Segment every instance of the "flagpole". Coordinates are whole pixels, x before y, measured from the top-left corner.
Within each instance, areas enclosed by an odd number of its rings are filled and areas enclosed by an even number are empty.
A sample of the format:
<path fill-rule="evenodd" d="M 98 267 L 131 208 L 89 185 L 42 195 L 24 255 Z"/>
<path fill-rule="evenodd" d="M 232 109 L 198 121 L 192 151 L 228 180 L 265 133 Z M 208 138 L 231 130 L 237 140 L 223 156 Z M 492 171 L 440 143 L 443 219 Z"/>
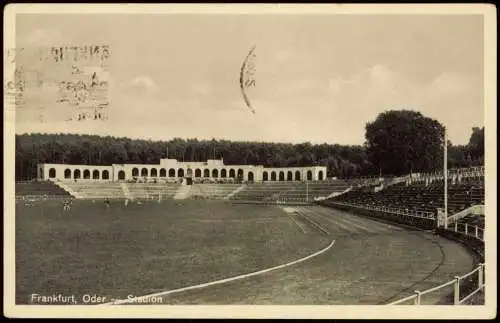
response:
<path fill-rule="evenodd" d="M 448 186 L 447 179 L 448 181 L 447 166 L 447 138 L 446 127 L 444 130 L 444 158 L 443 162 L 444 186 L 444 203 L 445 229 L 449 228 L 448 227 L 448 207 L 447 209 L 448 204 L 447 195 Z"/>

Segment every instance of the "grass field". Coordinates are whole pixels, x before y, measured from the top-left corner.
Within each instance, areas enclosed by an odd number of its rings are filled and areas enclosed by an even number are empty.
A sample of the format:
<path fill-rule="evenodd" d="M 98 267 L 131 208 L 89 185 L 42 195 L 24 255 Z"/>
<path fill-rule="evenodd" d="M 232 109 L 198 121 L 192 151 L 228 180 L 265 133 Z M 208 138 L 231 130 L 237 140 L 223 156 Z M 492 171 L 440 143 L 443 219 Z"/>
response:
<path fill-rule="evenodd" d="M 233 206 L 215 201 L 192 201 L 180 204 L 171 200 L 160 203 L 151 202 L 143 205 L 130 204 L 126 209 L 121 202 L 113 202 L 108 211 L 103 204 L 86 201 L 76 201 L 69 214 L 63 214 L 61 202 L 51 201 L 30 207 L 18 204 L 16 224 L 16 240 L 17 302 L 26 303 L 32 293 L 46 294 L 59 293 L 81 295 L 90 293 L 111 297 L 125 297 L 130 294 L 139 295 L 196 284 L 254 271 L 267 267 L 281 264 L 307 255 L 327 245 L 329 240 L 319 235 L 304 235 L 285 213 L 278 209 L 245 205 Z"/>
<path fill-rule="evenodd" d="M 184 287 L 248 273 L 286 263 L 308 255 L 325 247 L 335 238 L 335 244 L 329 251 L 303 263 L 243 280 L 162 297 L 163 304 L 381 304 L 404 297 L 416 289 L 423 290 L 452 279 L 454 275 L 466 273 L 472 268 L 472 258 L 462 246 L 428 233 L 408 230 L 343 212 L 319 207 L 298 208 L 299 214 L 288 214 L 278 207 L 247 205 L 234 205 L 218 201 L 169 201 L 160 203 L 132 204 L 127 207 L 115 201 L 109 210 L 101 203 L 82 201 L 75 202 L 70 213 L 63 215 L 61 202 L 53 201 L 40 202 L 31 208 L 18 203 L 16 211 L 16 300 L 18 304 L 30 304 L 30 295 L 34 293 L 45 295 L 56 293 L 76 295 L 77 301 L 83 294 L 94 294 L 111 298 L 125 298 L 129 295 L 139 296 Z M 439 293 L 422 300 L 426 303 L 438 303 L 445 295 Z"/>

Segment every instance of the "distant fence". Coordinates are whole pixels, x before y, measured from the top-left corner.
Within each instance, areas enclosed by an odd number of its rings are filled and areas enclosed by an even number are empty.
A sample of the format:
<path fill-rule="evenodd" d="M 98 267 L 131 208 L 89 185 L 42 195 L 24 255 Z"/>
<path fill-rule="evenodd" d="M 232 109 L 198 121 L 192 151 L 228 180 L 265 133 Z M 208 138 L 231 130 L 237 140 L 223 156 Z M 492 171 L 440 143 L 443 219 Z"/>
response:
<path fill-rule="evenodd" d="M 364 206 L 347 203 L 328 201 L 319 201 L 318 204 L 345 210 L 355 211 L 357 213 L 372 217 L 388 220 L 389 221 L 407 225 L 415 226 L 424 229 L 434 229 L 436 220 L 434 213 L 421 211 L 415 212 L 411 212 L 404 209 L 391 208 L 387 207 L 380 207 Z"/>
<path fill-rule="evenodd" d="M 277 205 L 296 206 L 315 205 L 314 201 L 311 200 L 306 202 L 306 200 L 296 200 L 294 201 L 290 200 L 286 201 L 278 200 L 253 200 L 233 199 L 229 199 L 228 201 L 233 204 L 244 204 L 265 205 L 271 205 L 269 206 Z"/>

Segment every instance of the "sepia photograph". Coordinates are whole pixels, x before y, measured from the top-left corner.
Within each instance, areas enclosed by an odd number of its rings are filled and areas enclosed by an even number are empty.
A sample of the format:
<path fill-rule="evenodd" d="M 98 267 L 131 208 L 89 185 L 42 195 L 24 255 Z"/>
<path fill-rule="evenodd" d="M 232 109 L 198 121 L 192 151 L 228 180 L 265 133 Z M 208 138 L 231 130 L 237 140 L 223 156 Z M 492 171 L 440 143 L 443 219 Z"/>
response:
<path fill-rule="evenodd" d="M 8 317 L 293 318 L 454 318 L 483 319 L 496 317 L 496 6 L 484 4 L 436 5 L 164 4 L 31 4 L 10 4 L 4 10 L 4 315 Z"/>

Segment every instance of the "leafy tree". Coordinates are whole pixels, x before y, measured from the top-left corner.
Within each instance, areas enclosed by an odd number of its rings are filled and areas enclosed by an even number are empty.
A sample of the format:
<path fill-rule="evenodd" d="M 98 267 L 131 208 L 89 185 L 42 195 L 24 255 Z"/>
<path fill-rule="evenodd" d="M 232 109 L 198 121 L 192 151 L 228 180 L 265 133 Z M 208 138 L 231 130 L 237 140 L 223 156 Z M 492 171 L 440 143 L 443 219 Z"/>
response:
<path fill-rule="evenodd" d="M 444 128 L 438 121 L 424 116 L 419 112 L 404 110 L 397 111 L 387 111 L 378 115 L 376 120 L 366 125 L 366 147 L 369 160 L 381 170 L 383 174 L 401 175 L 416 171 L 425 172 L 432 171 L 442 166 Z"/>
<path fill-rule="evenodd" d="M 484 127 L 481 128 L 475 127 L 473 128 L 472 129 L 472 133 L 467 146 L 472 159 L 475 160 L 483 160 L 484 158 Z"/>

